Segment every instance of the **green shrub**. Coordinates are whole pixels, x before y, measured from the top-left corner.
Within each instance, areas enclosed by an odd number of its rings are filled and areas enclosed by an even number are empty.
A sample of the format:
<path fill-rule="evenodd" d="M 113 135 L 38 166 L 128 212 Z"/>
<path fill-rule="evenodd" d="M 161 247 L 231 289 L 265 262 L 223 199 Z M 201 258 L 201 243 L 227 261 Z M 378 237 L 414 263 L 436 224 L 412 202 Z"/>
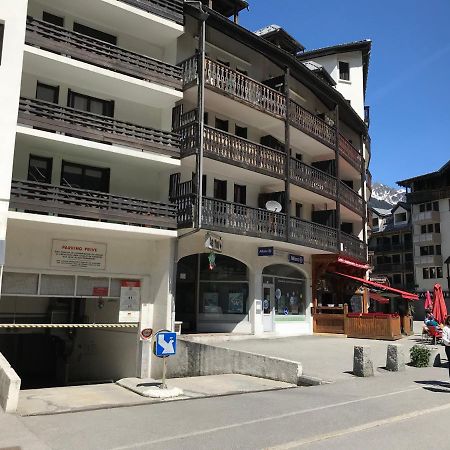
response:
<path fill-rule="evenodd" d="M 431 353 L 430 349 L 423 345 L 415 345 L 410 349 L 411 365 L 415 367 L 428 367 L 429 360 Z"/>

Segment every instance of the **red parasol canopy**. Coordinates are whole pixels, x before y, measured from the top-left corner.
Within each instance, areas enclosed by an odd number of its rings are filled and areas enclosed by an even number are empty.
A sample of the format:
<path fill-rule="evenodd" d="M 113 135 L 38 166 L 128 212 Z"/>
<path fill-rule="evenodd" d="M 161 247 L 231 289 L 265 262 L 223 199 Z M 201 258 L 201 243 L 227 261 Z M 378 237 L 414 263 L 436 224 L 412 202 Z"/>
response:
<path fill-rule="evenodd" d="M 432 312 L 437 322 L 443 324 L 447 316 L 447 310 L 446 305 L 444 299 L 442 288 L 440 284 L 435 284 L 434 289 L 433 297 L 434 301 L 433 310 Z"/>
<path fill-rule="evenodd" d="M 369 294 L 370 298 L 380 303 L 385 304 L 389 303 L 390 300 L 387 298 L 383 297 L 383 296 L 378 294 L 374 292 L 369 292 Z"/>
<path fill-rule="evenodd" d="M 427 291 L 426 294 L 425 298 L 425 302 L 424 306 L 425 310 L 430 309 L 433 307 L 433 304 L 431 300 L 431 296 L 429 291 Z"/>

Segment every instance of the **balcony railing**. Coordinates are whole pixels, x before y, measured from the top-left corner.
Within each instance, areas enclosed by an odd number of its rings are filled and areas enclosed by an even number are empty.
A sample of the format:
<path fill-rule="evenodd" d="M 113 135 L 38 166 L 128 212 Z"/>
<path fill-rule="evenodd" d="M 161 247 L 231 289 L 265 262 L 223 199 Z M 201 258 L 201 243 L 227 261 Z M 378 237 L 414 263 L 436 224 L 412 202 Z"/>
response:
<path fill-rule="evenodd" d="M 372 190 L 372 175 L 370 171 L 367 171 L 366 175 L 366 179 L 367 187 L 371 192 Z"/>
<path fill-rule="evenodd" d="M 336 178 L 318 169 L 308 165 L 294 158 L 291 158 L 290 165 L 290 173 L 291 181 L 295 184 L 308 190 L 312 191 L 330 198 L 335 199 L 337 194 L 337 182 Z"/>
<path fill-rule="evenodd" d="M 254 108 L 258 109 L 282 119 L 285 117 L 286 103 L 285 96 L 273 89 L 224 65 L 206 58 L 205 67 L 205 85 Z M 185 61 L 181 64 L 183 69 L 183 80 L 186 85 L 197 79 L 197 55 Z"/>
<path fill-rule="evenodd" d="M 289 120 L 292 125 L 302 131 L 320 141 L 331 148 L 335 148 L 336 138 L 336 129 L 329 125 L 325 121 L 311 113 L 294 101 L 290 99 Z"/>
<path fill-rule="evenodd" d="M 363 261 L 367 261 L 367 247 L 365 243 L 356 237 L 347 234 L 341 231 L 341 252 Z"/>
<path fill-rule="evenodd" d="M 406 194 L 407 202 L 416 204 L 418 203 L 422 203 L 434 201 L 442 199 L 450 198 L 450 186 L 443 186 L 439 188 L 421 191 L 411 192 Z"/>
<path fill-rule="evenodd" d="M 361 170 L 362 158 L 361 153 L 341 134 L 339 134 L 339 149 L 340 155 L 344 157 L 355 169 L 359 171 Z"/>
<path fill-rule="evenodd" d="M 104 116 L 34 99 L 21 98 L 19 108 L 18 123 L 50 131 L 63 133 L 75 137 L 105 143 L 131 147 L 139 150 L 159 153 L 174 157 L 180 157 L 180 144 L 179 135 L 175 133 L 162 131 L 125 122 Z"/>
<path fill-rule="evenodd" d="M 145 11 L 176 22 L 176 23 L 183 24 L 183 0 L 118 0 Z"/>
<path fill-rule="evenodd" d="M 58 215 L 101 221 L 174 230 L 176 229 L 176 209 L 174 205 L 115 195 L 94 191 L 27 181 L 12 180 L 10 208 L 35 213 Z"/>
<path fill-rule="evenodd" d="M 344 183 L 341 183 L 340 188 L 340 199 L 343 205 L 344 205 L 359 215 L 364 217 L 365 210 L 365 206 L 363 198 L 354 191 Z"/>
<path fill-rule="evenodd" d="M 78 60 L 117 72 L 177 89 L 182 89 L 181 69 L 177 67 L 140 54 L 123 49 L 109 43 L 42 21 L 30 17 L 27 22 L 25 42 L 30 45 L 37 46 L 49 51 L 69 56 Z"/>
<path fill-rule="evenodd" d="M 375 264 L 374 271 L 377 273 L 395 273 L 399 272 L 412 271 L 414 268 L 414 263 L 412 262 L 406 262 L 404 263 L 391 263 Z"/>
<path fill-rule="evenodd" d="M 300 219 L 291 217 L 290 221 L 290 241 L 296 244 L 328 251 L 333 252 L 337 252 L 337 230 L 326 226 L 301 220 Z"/>
<path fill-rule="evenodd" d="M 275 240 L 284 240 L 286 237 L 286 215 L 284 214 L 271 212 L 263 209 L 249 207 L 244 205 L 208 198 L 203 198 L 202 218 L 202 222 L 205 227 L 214 230 Z"/>

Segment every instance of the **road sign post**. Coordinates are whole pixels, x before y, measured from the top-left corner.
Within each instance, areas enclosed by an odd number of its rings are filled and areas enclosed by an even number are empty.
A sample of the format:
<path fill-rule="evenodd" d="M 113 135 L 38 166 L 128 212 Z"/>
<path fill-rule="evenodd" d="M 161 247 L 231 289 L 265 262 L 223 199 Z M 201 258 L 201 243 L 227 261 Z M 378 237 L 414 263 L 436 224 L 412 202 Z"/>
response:
<path fill-rule="evenodd" d="M 163 358 L 163 368 L 162 383 L 160 387 L 163 389 L 167 389 L 166 380 L 166 374 L 167 368 L 166 357 L 172 356 L 176 354 L 176 349 L 177 337 L 176 333 L 166 330 L 159 330 L 154 336 L 154 340 L 153 351 L 154 355 L 160 358 Z"/>

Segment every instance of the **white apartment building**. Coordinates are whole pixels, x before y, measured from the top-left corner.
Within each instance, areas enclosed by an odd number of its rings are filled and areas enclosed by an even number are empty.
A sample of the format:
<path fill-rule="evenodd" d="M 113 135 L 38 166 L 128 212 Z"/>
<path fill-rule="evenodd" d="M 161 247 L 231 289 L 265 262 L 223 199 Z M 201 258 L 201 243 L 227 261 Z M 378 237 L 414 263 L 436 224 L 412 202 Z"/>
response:
<path fill-rule="evenodd" d="M 450 162 L 447 163 L 437 171 L 398 182 L 399 185 L 407 188 L 407 201 L 411 204 L 412 210 L 415 280 L 417 291 L 423 295 L 428 289 L 431 293 L 436 282 L 442 286 L 446 300 L 450 301 L 450 275 L 449 271 L 450 259 Z"/>
<path fill-rule="evenodd" d="M 363 276 L 367 268 L 367 201 L 370 196 L 368 115 L 364 103 L 371 43 L 366 40 L 310 52 L 279 26 L 270 26 L 254 33 L 238 25 L 239 13 L 249 5 L 245 0 L 220 0 L 193 2 L 176 0 L 4 0 L 0 5 L 0 83 L 9 88 L 0 90 L 0 130 L 3 142 L 0 158 L 0 264 L 2 272 L 0 307 L 0 349 L 28 386 L 60 385 L 135 376 L 159 376 L 160 364 L 151 357 L 150 344 L 139 339 L 142 328 L 173 329 L 175 319 L 185 332 L 227 332 L 293 335 L 313 333 L 314 304 L 332 309 L 350 301 L 356 287 L 331 272 Z"/>

